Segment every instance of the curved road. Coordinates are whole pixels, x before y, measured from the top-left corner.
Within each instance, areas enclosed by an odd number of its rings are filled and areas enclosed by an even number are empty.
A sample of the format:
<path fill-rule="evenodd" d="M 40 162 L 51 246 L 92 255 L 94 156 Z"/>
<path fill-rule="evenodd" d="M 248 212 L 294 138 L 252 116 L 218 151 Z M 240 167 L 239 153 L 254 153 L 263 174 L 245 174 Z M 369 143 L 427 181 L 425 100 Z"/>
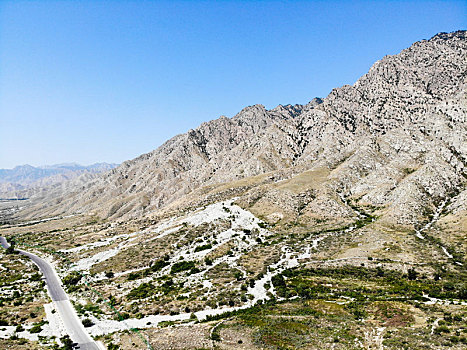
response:
<path fill-rule="evenodd" d="M 96 342 L 91 338 L 83 326 L 66 294 L 61 285 L 60 280 L 52 266 L 46 261 L 31 253 L 16 249 L 20 254 L 28 257 L 39 267 L 45 278 L 49 294 L 55 305 L 67 332 L 73 342 L 79 344 L 75 347 L 82 350 L 98 350 L 100 349 Z M 10 245 L 4 237 L 0 237 L 0 243 L 6 250 Z"/>

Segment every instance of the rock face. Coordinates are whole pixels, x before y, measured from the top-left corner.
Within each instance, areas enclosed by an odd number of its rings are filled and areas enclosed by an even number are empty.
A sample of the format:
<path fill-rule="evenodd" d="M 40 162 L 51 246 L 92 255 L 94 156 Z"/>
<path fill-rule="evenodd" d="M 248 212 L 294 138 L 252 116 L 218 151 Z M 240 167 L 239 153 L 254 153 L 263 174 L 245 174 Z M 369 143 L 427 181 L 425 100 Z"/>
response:
<path fill-rule="evenodd" d="M 194 197 L 203 187 L 219 185 L 268 173 L 269 183 L 307 171 L 324 170 L 324 175 L 313 180 L 321 185 L 310 195 L 300 195 L 266 186 L 264 182 L 247 181 L 240 194 L 248 203 L 248 197 L 273 205 L 281 203 L 297 215 L 319 216 L 350 215 L 351 211 L 342 198 L 352 198 L 361 204 L 379 208 L 381 219 L 394 224 L 415 225 L 425 220 L 441 202 L 457 195 L 465 189 L 467 153 L 466 94 L 467 43 L 465 30 L 451 33 L 439 33 L 429 40 L 419 41 L 397 55 L 384 57 L 353 85 L 335 89 L 324 99 L 315 99 L 306 105 L 281 105 L 268 111 L 262 104 L 246 107 L 231 119 L 224 117 L 202 124 L 196 129 L 170 139 L 158 149 L 129 161 L 94 179 L 42 192 L 35 197 L 37 205 L 22 212 L 24 216 L 43 216 L 77 212 L 93 212 L 103 217 L 116 218 L 141 216 Z M 314 185 L 304 181 L 298 191 L 311 191 Z M 309 198 L 305 202 L 296 196 Z"/>

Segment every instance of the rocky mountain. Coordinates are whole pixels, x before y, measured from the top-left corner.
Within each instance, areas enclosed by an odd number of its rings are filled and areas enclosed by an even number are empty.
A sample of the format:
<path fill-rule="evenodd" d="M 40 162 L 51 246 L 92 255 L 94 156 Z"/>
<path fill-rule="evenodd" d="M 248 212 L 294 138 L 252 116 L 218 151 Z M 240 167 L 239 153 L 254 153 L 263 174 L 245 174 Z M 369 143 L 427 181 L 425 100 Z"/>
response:
<path fill-rule="evenodd" d="M 325 99 L 316 98 L 306 105 L 281 105 L 268 111 L 261 104 L 247 107 L 232 118 L 221 117 L 171 139 L 154 151 L 124 163 L 109 172 L 78 186 L 67 186 L 66 190 L 42 192 L 35 199 L 39 205 L 22 213 L 26 216 L 37 215 L 44 216 L 76 212 L 94 212 L 103 218 L 140 217 L 165 208 L 206 201 L 206 189 L 231 183 L 229 195 L 243 196 L 244 205 L 280 209 L 278 215 L 308 220 L 321 218 L 331 220 L 338 214 L 344 217 L 353 215 L 350 207 L 342 198 L 358 200 L 360 204 L 377 208 L 381 221 L 404 225 L 419 225 L 428 219 L 441 203 L 465 191 L 467 151 L 466 96 L 467 41 L 465 30 L 451 33 L 439 33 L 429 40 L 417 42 L 397 55 L 384 57 L 353 85 L 334 89 Z M 275 181 L 290 178 L 306 171 L 320 174 L 312 188 L 307 185 L 300 189 L 308 193 L 307 200 L 303 202 L 299 194 L 279 190 L 272 185 Z M 232 182 L 242 180 L 245 184 L 237 188 Z M 255 178 L 263 173 L 269 176 Z"/>
<path fill-rule="evenodd" d="M 305 105 L 281 105 L 268 111 L 263 105 L 248 106 L 232 118 L 221 117 L 171 139 L 157 149 L 101 174 L 85 174 L 35 192 L 30 199 L 22 201 L 0 201 L 0 235 L 22 248 L 50 258 L 87 330 L 110 348 L 135 349 L 286 349 L 464 349 L 467 293 L 467 125 L 466 121 L 467 31 L 449 32 L 418 42 L 397 55 L 384 57 L 353 85 L 334 89 L 325 99 L 315 99 Z M 11 260 L 17 255 L 0 252 L 0 263 L 6 276 L 2 301 L 0 339 L 15 341 L 13 336 L 26 337 L 17 327 L 18 315 L 31 316 L 30 310 L 46 300 L 46 291 L 39 288 L 42 282 L 27 264 Z M 35 318 L 29 325 L 45 325 L 40 341 L 49 337 L 49 345 L 61 334 L 45 327 L 59 324 L 46 307 L 47 323 Z M 21 269 L 31 274 L 19 279 Z"/>
<path fill-rule="evenodd" d="M 97 163 L 88 166 L 84 166 L 74 163 L 68 163 L 66 164 L 60 164 L 35 167 L 30 165 L 25 165 L 17 166 L 12 169 L 0 169 L 0 198 L 8 198 L 27 197 L 37 192 L 38 190 L 59 184 L 85 174 L 87 178 L 92 178 L 93 174 L 97 174 L 108 171 L 116 167 L 119 164 Z"/>

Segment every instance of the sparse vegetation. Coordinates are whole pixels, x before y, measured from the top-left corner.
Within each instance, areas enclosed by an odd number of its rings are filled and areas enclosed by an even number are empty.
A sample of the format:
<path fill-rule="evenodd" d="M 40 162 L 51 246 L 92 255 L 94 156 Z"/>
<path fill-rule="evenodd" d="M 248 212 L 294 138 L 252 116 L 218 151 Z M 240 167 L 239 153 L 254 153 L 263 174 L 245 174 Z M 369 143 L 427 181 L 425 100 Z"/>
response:
<path fill-rule="evenodd" d="M 128 293 L 128 298 L 133 299 L 141 299 L 146 298 L 150 296 L 154 293 L 155 289 L 155 286 L 149 283 L 143 283 L 136 288 L 132 290 Z"/>
<path fill-rule="evenodd" d="M 172 274 L 176 274 L 177 273 L 195 268 L 195 262 L 191 261 L 181 261 L 172 265 L 170 273 Z"/>

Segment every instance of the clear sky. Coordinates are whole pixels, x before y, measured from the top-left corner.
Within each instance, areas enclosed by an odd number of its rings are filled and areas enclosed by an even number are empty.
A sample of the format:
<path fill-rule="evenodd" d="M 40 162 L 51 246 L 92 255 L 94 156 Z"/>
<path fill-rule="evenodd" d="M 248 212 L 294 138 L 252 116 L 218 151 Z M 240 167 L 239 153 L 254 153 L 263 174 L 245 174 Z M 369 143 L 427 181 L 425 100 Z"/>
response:
<path fill-rule="evenodd" d="M 22 164 L 40 165 L 67 162 L 87 164 L 100 161 L 121 162 L 154 149 L 173 136 L 221 115 L 232 116 L 246 106 L 260 103 L 271 109 L 280 104 L 306 103 L 315 96 L 326 97 L 332 88 L 354 83 L 377 60 L 388 54 L 395 54 L 419 40 L 429 38 L 438 32 L 466 29 L 467 1 L 221 1 L 0 1 L 0 169 Z"/>

